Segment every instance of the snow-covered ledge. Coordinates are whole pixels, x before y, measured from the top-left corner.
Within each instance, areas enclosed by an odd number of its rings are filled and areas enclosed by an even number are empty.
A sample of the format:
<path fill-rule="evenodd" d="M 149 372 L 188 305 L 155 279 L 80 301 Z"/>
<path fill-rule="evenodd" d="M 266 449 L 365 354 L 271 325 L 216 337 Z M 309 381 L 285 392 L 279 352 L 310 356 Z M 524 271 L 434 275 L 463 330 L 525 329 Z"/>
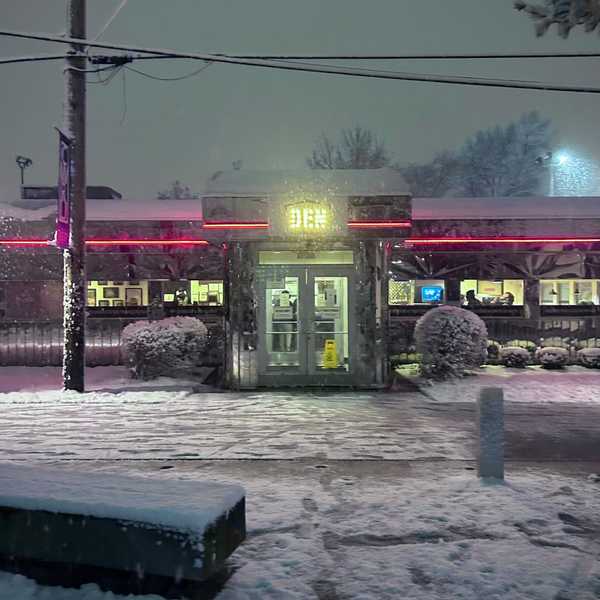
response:
<path fill-rule="evenodd" d="M 69 570 L 78 569 L 136 573 L 140 578 L 146 575 L 172 577 L 176 580 L 202 581 L 214 574 L 245 537 L 245 493 L 243 487 L 210 482 L 134 478 L 108 474 L 93 474 L 28 467 L 10 464 L 0 464 L 0 562 L 26 574 L 29 565 L 46 565 L 51 568 L 69 565 Z"/>

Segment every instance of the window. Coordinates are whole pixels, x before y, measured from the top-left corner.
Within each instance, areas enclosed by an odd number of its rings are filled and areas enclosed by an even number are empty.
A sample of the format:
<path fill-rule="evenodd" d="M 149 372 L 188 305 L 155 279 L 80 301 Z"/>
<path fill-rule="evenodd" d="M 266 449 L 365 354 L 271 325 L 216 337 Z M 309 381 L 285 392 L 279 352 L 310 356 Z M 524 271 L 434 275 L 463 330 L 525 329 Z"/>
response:
<path fill-rule="evenodd" d="M 187 305 L 222 306 L 224 298 L 223 293 L 223 281 L 219 280 L 182 280 L 178 281 L 168 280 L 104 281 L 88 281 L 88 306 L 113 306 L 117 307 L 130 306 L 148 306 L 151 300 L 155 298 L 162 302 L 172 303 L 176 302 L 180 305 Z"/>
<path fill-rule="evenodd" d="M 439 304 L 445 302 L 445 282 L 442 280 L 404 280 L 406 281 L 389 280 L 388 304 L 393 305 Z"/>
<path fill-rule="evenodd" d="M 121 307 L 125 305 L 133 305 L 126 301 L 134 295 L 137 300 L 137 305 L 148 305 L 148 281 L 119 281 L 93 280 L 88 282 L 87 297 L 87 302 L 88 306 L 110 306 Z M 138 290 L 133 293 L 132 290 Z"/>
<path fill-rule="evenodd" d="M 594 279 L 564 279 L 560 280 L 542 280 L 540 283 L 540 305 L 596 305 L 600 304 L 599 298 L 600 280 Z"/>
<path fill-rule="evenodd" d="M 461 301 L 461 305 L 470 307 L 483 305 L 498 306 L 522 306 L 524 302 L 524 282 L 521 280 L 510 279 L 496 280 L 483 280 L 470 279 L 461 281 L 460 287 Z"/>
<path fill-rule="evenodd" d="M 191 303 L 196 303 L 200 305 L 220 306 L 223 305 L 223 282 L 218 280 L 212 281 L 204 281 L 192 280 L 190 283 L 190 297 Z"/>

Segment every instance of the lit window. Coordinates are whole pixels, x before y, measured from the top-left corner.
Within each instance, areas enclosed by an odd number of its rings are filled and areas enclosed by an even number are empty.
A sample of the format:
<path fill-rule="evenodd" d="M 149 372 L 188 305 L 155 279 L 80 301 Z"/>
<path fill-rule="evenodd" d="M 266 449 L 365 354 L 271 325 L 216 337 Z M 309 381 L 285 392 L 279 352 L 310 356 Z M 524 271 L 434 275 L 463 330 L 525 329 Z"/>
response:
<path fill-rule="evenodd" d="M 406 280 L 402 281 L 394 280 L 389 280 L 388 303 L 392 305 L 438 304 L 445 302 L 445 282 L 442 280 Z"/>
<path fill-rule="evenodd" d="M 113 307 L 136 306 L 147 306 L 149 299 L 149 282 L 145 280 L 141 281 L 89 280 L 87 284 L 87 305 L 91 307 Z"/>
<path fill-rule="evenodd" d="M 212 281 L 204 281 L 192 280 L 190 283 L 190 299 L 193 304 L 219 306 L 223 305 L 223 282 L 218 280 Z"/>
<path fill-rule="evenodd" d="M 464 306 L 474 307 L 482 305 L 497 306 L 522 306 L 524 302 L 524 282 L 521 280 L 510 279 L 494 280 L 482 280 L 471 279 L 461 281 L 460 287 L 461 303 Z"/>
<path fill-rule="evenodd" d="M 596 305 L 600 304 L 599 297 L 600 280 L 594 279 L 563 279 L 559 280 L 544 280 L 540 281 L 540 305 Z"/>
<path fill-rule="evenodd" d="M 147 306 L 154 300 L 181 305 L 223 306 L 223 280 L 177 280 L 179 281 L 153 279 L 154 280 L 126 281 L 114 281 L 100 280 L 88 281 L 87 298 L 87 304 L 91 307 L 106 307 Z"/>

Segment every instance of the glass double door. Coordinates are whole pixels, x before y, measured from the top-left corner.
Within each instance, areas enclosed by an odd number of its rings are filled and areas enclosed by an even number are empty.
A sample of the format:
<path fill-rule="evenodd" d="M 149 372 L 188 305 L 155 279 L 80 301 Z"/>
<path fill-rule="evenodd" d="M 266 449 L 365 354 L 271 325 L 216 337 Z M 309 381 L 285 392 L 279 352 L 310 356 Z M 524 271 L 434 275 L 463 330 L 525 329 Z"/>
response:
<path fill-rule="evenodd" d="M 353 313 L 350 289 L 353 284 L 352 269 L 347 267 L 284 267 L 262 267 L 259 279 L 259 348 L 260 364 L 259 375 L 263 385 L 349 385 L 352 373 Z"/>

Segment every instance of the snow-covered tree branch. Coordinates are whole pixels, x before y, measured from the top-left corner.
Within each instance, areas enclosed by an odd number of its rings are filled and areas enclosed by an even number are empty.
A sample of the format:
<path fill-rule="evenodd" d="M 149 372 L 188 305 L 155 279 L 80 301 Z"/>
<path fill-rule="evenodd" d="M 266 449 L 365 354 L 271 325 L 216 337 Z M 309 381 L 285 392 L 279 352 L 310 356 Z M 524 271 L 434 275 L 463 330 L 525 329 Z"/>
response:
<path fill-rule="evenodd" d="M 586 32 L 594 31 L 600 23 L 600 0 L 545 0 L 544 4 L 535 4 L 518 0 L 513 4 L 517 10 L 526 12 L 535 22 L 536 35 L 541 36 L 545 34 L 553 24 L 557 24 L 559 36 L 566 38 L 574 27 L 583 26 Z"/>

